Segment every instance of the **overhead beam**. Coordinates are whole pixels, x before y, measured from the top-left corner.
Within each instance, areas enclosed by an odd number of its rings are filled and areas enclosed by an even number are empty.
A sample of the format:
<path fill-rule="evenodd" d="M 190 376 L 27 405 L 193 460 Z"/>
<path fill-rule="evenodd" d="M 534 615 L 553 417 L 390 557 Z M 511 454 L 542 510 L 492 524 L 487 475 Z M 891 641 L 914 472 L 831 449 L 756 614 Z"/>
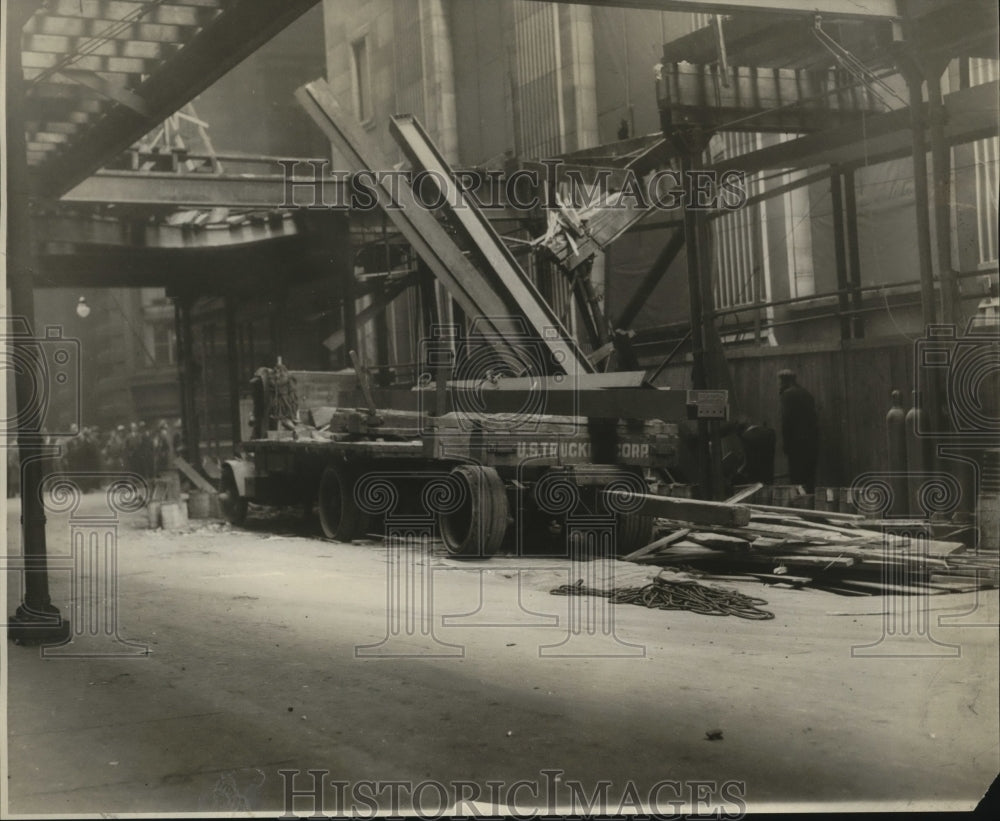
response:
<path fill-rule="evenodd" d="M 792 140 L 715 163 L 711 168 L 716 171 L 741 170 L 749 174 L 765 170 L 813 168 L 823 166 L 855 167 L 907 156 L 912 150 L 910 112 L 908 107 L 865 118 L 864 122 L 854 123 Z M 997 101 L 1000 82 L 995 81 L 948 94 L 944 98 L 944 135 L 949 144 L 961 144 L 996 135 L 1000 106 Z"/>
<path fill-rule="evenodd" d="M 296 237 L 303 234 L 293 219 L 277 219 L 269 222 L 228 227 L 223 226 L 203 229 L 199 226 L 172 226 L 139 222 L 87 219 L 57 215 L 38 214 L 33 221 L 37 235 L 49 243 L 108 248 L 133 248 L 163 250 L 221 249 L 239 247 L 255 247 L 264 242 Z"/>
<path fill-rule="evenodd" d="M 316 4 L 317 0 L 284 0 L 278 4 L 270 0 L 243 0 L 226 6 L 225 11 L 214 18 L 183 48 L 161 65 L 134 91 L 145 100 L 149 113 L 146 117 L 123 105 L 114 106 L 102 120 L 68 147 L 66 151 L 50 159 L 37 169 L 34 194 L 42 197 L 57 198 L 83 180 L 110 158 L 125 149 L 208 87 L 229 70 Z M 196 7 L 165 6 L 154 11 L 153 18 L 156 22 L 175 23 L 174 19 L 165 19 L 162 13 L 169 10 L 202 12 Z M 97 2 L 99 6 L 105 0 L 70 0 L 67 10 L 81 2 Z"/>
<path fill-rule="evenodd" d="M 672 12 L 699 12 L 719 14 L 748 13 L 770 13 L 807 15 L 811 17 L 818 14 L 828 18 L 851 19 L 900 19 L 902 15 L 896 0 L 554 0 L 558 2 L 630 9 L 641 9 Z M 541 0 L 548 3 L 553 0 Z"/>
<path fill-rule="evenodd" d="M 292 271 L 303 270 L 289 264 L 305 246 L 302 237 L 278 239 L 241 247 L 208 249 L 144 249 L 108 248 L 83 252 L 71 249 L 64 253 L 41 251 L 33 283 L 35 288 L 124 287 L 163 287 L 175 292 L 218 295 L 236 294 L 254 296 L 274 288 L 277 281 L 286 282 Z"/>
<path fill-rule="evenodd" d="M 102 170 L 84 180 L 61 198 L 61 202 L 87 204 L 115 203 L 121 205 L 225 206 L 263 208 L 279 208 L 287 203 L 287 180 L 279 175 L 220 175 L 203 173 L 183 174 L 168 172 L 109 171 Z M 324 201 L 328 203 L 346 203 L 349 199 L 345 183 L 331 179 L 324 182 Z M 304 185 L 312 181 L 304 178 L 298 182 Z"/>

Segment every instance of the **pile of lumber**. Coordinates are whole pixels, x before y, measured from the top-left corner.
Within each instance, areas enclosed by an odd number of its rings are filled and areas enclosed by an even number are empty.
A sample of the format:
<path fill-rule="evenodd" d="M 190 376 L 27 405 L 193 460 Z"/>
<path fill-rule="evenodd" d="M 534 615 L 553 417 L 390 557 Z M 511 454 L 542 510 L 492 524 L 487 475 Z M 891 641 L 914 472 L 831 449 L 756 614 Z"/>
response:
<path fill-rule="evenodd" d="M 873 522 L 852 514 L 743 504 L 749 511 L 749 520 L 738 525 L 694 523 L 677 518 L 658 518 L 658 539 L 623 558 L 637 563 L 686 568 L 716 578 L 748 578 L 794 587 L 811 586 L 849 595 L 900 594 L 935 594 L 998 587 L 998 553 L 970 553 L 964 543 L 930 538 L 927 523 Z"/>

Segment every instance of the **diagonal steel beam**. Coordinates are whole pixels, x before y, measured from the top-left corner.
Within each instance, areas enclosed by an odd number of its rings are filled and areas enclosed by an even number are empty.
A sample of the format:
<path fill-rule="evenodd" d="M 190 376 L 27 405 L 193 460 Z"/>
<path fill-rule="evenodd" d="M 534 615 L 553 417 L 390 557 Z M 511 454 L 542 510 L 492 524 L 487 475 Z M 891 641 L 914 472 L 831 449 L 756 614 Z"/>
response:
<path fill-rule="evenodd" d="M 412 165 L 415 173 L 424 172 L 440 191 L 445 218 L 461 238 L 460 245 L 477 259 L 480 272 L 491 279 L 494 289 L 507 292 L 518 308 L 518 313 L 529 322 L 534 332 L 546 340 L 557 334 L 562 341 L 551 339 L 553 352 L 563 357 L 570 356 L 570 362 L 583 372 L 593 370 L 590 362 L 530 280 L 481 211 L 458 184 L 454 172 L 436 148 L 418 121 L 410 115 L 399 115 L 391 117 L 390 132 Z"/>
<path fill-rule="evenodd" d="M 535 330 L 535 326 L 518 328 L 517 319 L 524 317 L 508 290 L 494 288 L 451 238 L 443 226 L 417 198 L 405 180 L 390 179 L 376 172 L 390 170 L 393 166 L 372 143 L 353 118 L 343 112 L 326 81 L 318 80 L 307 84 L 296 92 L 297 99 L 355 171 L 370 174 L 370 184 L 377 190 L 379 203 L 401 234 L 446 288 L 466 314 L 479 320 L 496 344 L 520 349 L 527 342 L 526 333 Z M 561 363 L 552 365 L 552 373 L 566 372 L 578 361 L 573 345 L 558 333 L 548 339 L 540 332 L 533 340 L 546 346 Z M 591 372 L 594 368 L 589 363 L 578 365 L 583 372 Z"/>
<path fill-rule="evenodd" d="M 685 235 L 683 229 L 674 232 L 670 239 L 661 251 L 622 312 L 616 323 L 617 328 L 628 329 L 678 254 L 685 244 Z"/>

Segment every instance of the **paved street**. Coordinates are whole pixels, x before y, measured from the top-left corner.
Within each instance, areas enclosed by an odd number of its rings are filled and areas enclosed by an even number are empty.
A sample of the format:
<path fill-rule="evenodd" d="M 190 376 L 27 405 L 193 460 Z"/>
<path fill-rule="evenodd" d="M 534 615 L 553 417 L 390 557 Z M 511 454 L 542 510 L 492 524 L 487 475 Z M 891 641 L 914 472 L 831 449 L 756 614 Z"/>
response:
<path fill-rule="evenodd" d="M 998 772 L 997 592 L 906 600 L 896 614 L 915 617 L 908 629 L 888 619 L 891 601 L 734 583 L 724 585 L 766 599 L 774 620 L 750 621 L 552 596 L 548 591 L 582 572 L 565 560 L 503 558 L 463 564 L 425 551 L 390 553 L 379 543 L 340 544 L 309 537 L 295 516 L 251 520 L 247 531 L 199 521 L 180 534 L 148 530 L 140 513 L 118 524 L 118 629 L 120 637 L 150 651 L 129 657 L 43 658 L 38 649 L 6 645 L 10 808 L 13 813 L 177 812 L 284 809 L 284 770 L 301 770 L 295 789 L 310 787 L 309 770 L 326 770 L 323 810 L 333 815 L 339 795 L 363 815 L 360 781 L 441 782 L 447 796 L 476 797 L 488 807 L 492 789 L 504 802 L 568 809 L 575 790 L 590 798 L 601 779 L 607 781 L 607 811 L 615 813 L 630 790 L 644 802 L 659 783 L 660 812 L 694 795 L 696 781 L 709 783 L 703 808 L 735 812 L 801 802 L 972 806 Z M 70 524 L 66 514 L 52 514 L 48 530 L 55 604 L 72 616 L 69 564 Z M 138 648 L 78 635 L 69 652 L 131 653 Z M 617 584 L 641 584 L 654 569 L 614 563 Z M 8 551 L 17 552 L 19 504 L 8 504 Z M 76 515 L 95 514 L 103 508 L 103 493 L 87 494 Z M 85 609 L 75 612 L 75 629 L 107 623 Z M 6 613 L 19 601 L 17 573 L 9 574 Z M 426 788 L 419 801 L 432 812 L 443 801 L 435 788 Z M 929 608 L 929 628 L 921 628 L 915 618 L 919 607 Z M 295 808 L 308 815 L 312 798 L 299 798 Z M 614 636 L 601 620 L 613 608 Z M 379 803 L 390 808 L 392 789 L 385 788 Z M 328 781 L 348 782 L 339 793 Z"/>

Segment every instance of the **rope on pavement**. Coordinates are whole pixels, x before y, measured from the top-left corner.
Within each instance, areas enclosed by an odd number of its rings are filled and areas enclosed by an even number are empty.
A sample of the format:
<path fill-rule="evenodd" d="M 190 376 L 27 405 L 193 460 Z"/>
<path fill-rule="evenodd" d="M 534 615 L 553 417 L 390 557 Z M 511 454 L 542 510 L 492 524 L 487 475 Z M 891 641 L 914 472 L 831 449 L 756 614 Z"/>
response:
<path fill-rule="evenodd" d="M 704 615 L 731 616 L 754 620 L 768 620 L 774 618 L 774 614 L 758 606 L 769 604 L 766 600 L 745 595 L 733 590 L 703 585 L 693 580 L 670 580 L 657 576 L 651 583 L 641 587 L 627 587 L 601 590 L 584 586 L 582 578 L 574 584 L 562 585 L 549 591 L 554 595 L 585 595 L 606 597 L 615 604 L 631 604 L 665 610 L 686 610 Z"/>

